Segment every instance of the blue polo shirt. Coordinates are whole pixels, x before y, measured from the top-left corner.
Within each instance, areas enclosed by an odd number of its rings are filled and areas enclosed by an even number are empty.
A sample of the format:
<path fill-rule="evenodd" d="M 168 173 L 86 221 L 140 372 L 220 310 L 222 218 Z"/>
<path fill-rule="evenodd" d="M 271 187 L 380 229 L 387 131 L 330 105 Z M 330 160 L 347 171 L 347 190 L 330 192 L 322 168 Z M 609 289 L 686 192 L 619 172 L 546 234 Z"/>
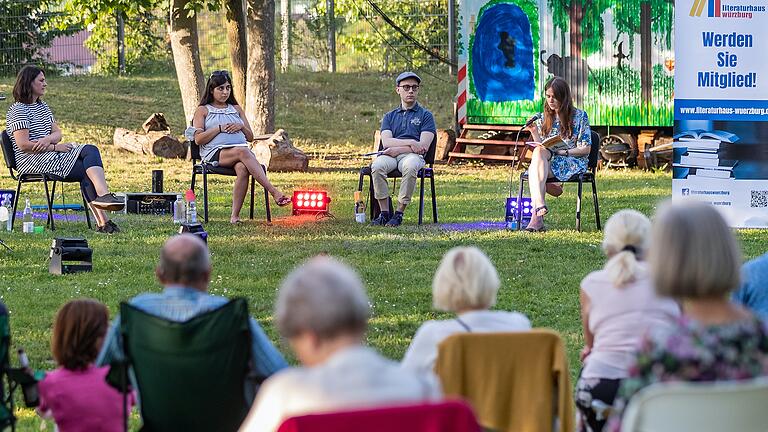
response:
<path fill-rule="evenodd" d="M 392 132 L 393 138 L 402 139 L 410 139 L 419 140 L 421 132 L 429 132 L 436 133 L 436 127 L 433 115 L 431 112 L 416 103 L 411 109 L 403 109 L 401 105 L 384 115 L 381 124 L 381 131 L 388 130 Z"/>

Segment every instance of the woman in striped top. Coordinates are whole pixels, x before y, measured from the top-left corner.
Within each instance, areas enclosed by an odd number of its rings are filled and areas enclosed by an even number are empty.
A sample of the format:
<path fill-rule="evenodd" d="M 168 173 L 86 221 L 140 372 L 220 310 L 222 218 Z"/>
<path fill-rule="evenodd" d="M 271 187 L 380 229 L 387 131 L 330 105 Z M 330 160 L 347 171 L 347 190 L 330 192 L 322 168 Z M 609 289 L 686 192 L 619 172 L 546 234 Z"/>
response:
<path fill-rule="evenodd" d="M 97 231 L 111 234 L 119 231 L 117 225 L 109 219 L 105 211 L 121 210 L 124 206 L 124 202 L 109 191 L 105 178 L 101 157 L 98 148 L 92 145 L 77 145 L 70 143 L 61 143 L 62 134 L 48 105 L 40 99 L 46 92 L 47 83 L 43 71 L 35 66 L 25 66 L 19 72 L 13 90 L 13 95 L 16 102 L 9 107 L 6 118 L 7 130 L 12 142 L 18 173 L 45 173 L 58 180 L 80 182 L 85 198 L 95 215 L 98 226 Z"/>
<path fill-rule="evenodd" d="M 204 162 L 218 162 L 219 166 L 233 168 L 237 175 L 233 191 L 233 202 L 230 221 L 234 224 L 240 221 L 239 214 L 243 204 L 248 185 L 249 176 L 253 176 L 256 181 L 269 191 L 279 206 L 286 206 L 292 201 L 270 183 L 260 164 L 250 149 L 249 142 L 253 140 L 253 133 L 242 109 L 238 104 L 232 91 L 232 84 L 228 71 L 215 71 L 209 77 L 203 97 L 194 115 L 195 140 L 201 147 L 201 156 Z"/>

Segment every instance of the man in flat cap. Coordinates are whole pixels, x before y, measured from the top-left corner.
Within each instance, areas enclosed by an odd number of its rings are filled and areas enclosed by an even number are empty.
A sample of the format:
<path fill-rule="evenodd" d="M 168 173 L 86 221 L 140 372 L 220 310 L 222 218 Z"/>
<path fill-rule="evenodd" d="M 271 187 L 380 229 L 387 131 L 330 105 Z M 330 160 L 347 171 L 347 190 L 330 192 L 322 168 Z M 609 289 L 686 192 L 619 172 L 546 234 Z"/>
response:
<path fill-rule="evenodd" d="M 372 225 L 396 227 L 402 224 L 404 210 L 410 202 L 415 188 L 418 171 L 425 166 L 424 156 L 427 152 L 436 133 L 435 121 L 432 113 L 416 102 L 421 80 L 419 76 L 412 72 L 403 72 L 397 77 L 395 91 L 400 97 L 401 105 L 384 115 L 381 124 L 381 142 L 384 153 L 376 157 L 371 166 L 374 195 L 382 212 L 372 221 Z M 389 193 L 387 174 L 395 169 L 399 170 L 402 174 L 397 206 L 393 215 L 389 211 Z"/>

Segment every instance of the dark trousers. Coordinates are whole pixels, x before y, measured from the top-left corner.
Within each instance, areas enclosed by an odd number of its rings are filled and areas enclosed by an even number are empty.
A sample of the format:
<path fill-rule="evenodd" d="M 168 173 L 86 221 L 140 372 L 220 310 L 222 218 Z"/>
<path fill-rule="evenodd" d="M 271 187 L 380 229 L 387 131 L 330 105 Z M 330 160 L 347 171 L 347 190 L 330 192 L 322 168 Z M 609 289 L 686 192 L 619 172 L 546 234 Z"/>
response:
<path fill-rule="evenodd" d="M 579 432 L 601 432 L 605 426 L 610 410 L 598 410 L 603 412 L 596 411 L 595 407 L 609 407 L 613 405 L 615 399 L 622 380 L 620 379 L 585 378 L 579 377 L 576 388 L 575 397 L 575 403 L 579 413 Z"/>
<path fill-rule="evenodd" d="M 101 156 L 97 147 L 89 144 L 84 146 L 80 152 L 72 171 L 63 179 L 67 181 L 79 181 L 83 190 L 86 201 L 91 202 L 97 197 L 97 193 L 93 184 L 86 174 L 86 170 L 94 166 L 103 167 Z"/>

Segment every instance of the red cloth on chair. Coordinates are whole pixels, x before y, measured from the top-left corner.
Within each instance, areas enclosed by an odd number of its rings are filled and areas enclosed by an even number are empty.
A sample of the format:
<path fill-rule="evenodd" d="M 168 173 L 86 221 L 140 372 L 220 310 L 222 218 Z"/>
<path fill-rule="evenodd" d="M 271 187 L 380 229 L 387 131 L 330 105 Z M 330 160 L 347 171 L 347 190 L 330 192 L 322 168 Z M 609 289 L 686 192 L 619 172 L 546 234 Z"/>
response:
<path fill-rule="evenodd" d="M 480 428 L 469 406 L 463 402 L 457 401 L 449 401 L 444 403 L 412 405 L 362 410 L 305 415 L 289 418 L 282 423 L 277 432 L 394 432 L 480 432 Z"/>

